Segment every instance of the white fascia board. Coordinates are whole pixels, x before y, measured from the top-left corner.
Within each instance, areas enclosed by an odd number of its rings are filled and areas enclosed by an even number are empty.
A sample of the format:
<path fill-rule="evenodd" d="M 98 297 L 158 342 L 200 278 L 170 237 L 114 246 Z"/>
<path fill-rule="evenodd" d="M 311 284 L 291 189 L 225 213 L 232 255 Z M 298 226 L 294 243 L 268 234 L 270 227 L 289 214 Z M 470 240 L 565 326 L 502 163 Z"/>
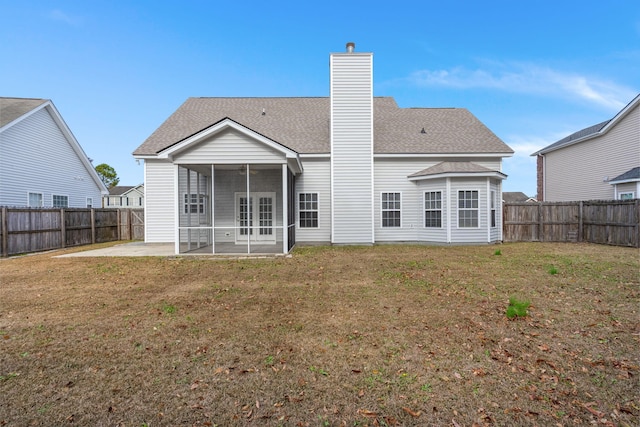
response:
<path fill-rule="evenodd" d="M 495 171 L 493 172 L 451 172 L 434 174 L 421 176 L 409 177 L 408 178 L 409 181 L 415 181 L 435 179 L 442 178 L 467 178 L 486 177 L 490 177 L 502 180 L 506 179 L 507 175 L 500 172 Z"/>
<path fill-rule="evenodd" d="M 302 153 L 298 156 L 303 159 L 308 158 L 327 158 L 327 159 L 331 157 L 331 154 L 329 153 L 305 153 L 307 154 Z"/>
<path fill-rule="evenodd" d="M 212 126 L 158 153 L 157 156 L 140 156 L 136 158 L 152 158 L 167 159 L 171 160 L 175 154 L 177 154 L 186 149 L 193 144 L 197 144 L 204 139 L 214 135 L 228 128 L 232 128 L 246 135 L 251 138 L 256 140 L 281 153 L 288 159 L 293 159 L 300 169 L 302 169 L 298 153 L 248 128 L 230 119 L 226 118 Z"/>
<path fill-rule="evenodd" d="M 79 143 L 54 105 L 50 100 L 44 104 L 48 111 L 71 146 L 74 151 L 77 155 L 96 184 L 100 189 L 102 195 L 108 195 L 109 192 L 104 183 L 103 183 L 91 162 Z"/>
<path fill-rule="evenodd" d="M 420 158 L 470 158 L 468 157 L 482 158 L 512 157 L 515 153 L 491 153 L 485 152 L 487 153 L 382 153 L 374 154 L 374 158 L 413 158 L 411 159 Z"/>
<path fill-rule="evenodd" d="M 640 178 L 631 178 L 629 179 L 620 180 L 612 181 L 607 182 L 612 185 L 635 182 L 640 182 Z"/>

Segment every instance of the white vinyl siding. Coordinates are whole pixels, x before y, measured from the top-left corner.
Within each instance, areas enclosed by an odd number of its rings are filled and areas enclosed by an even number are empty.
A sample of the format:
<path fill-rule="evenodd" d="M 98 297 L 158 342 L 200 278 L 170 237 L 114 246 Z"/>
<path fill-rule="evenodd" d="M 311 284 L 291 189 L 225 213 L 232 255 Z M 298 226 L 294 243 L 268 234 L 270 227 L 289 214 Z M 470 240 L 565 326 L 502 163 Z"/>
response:
<path fill-rule="evenodd" d="M 302 244 L 316 242 L 328 243 L 331 239 L 331 226 L 330 169 L 330 162 L 328 158 L 304 158 L 303 156 L 302 161 L 304 172 L 296 177 L 296 181 L 295 186 L 296 196 L 301 193 L 314 193 L 318 194 L 318 228 L 300 228 L 298 220 L 296 227 L 296 242 Z M 298 209 L 298 205 L 294 208 Z"/>
<path fill-rule="evenodd" d="M 178 154 L 174 157 L 174 163 L 179 164 L 257 164 L 283 164 L 286 160 L 282 153 L 278 152 L 259 141 L 250 138 L 235 129 L 228 129 L 217 134 L 197 144 L 185 151 Z"/>
<path fill-rule="evenodd" d="M 332 243 L 373 243 L 373 97 L 372 74 L 372 54 L 352 53 L 354 54 L 331 54 L 331 135 L 332 165 L 332 200 L 333 227 Z"/>
<path fill-rule="evenodd" d="M 501 202 L 502 198 L 502 194 L 501 190 L 502 186 L 502 181 L 498 180 L 490 180 L 489 187 L 490 191 L 495 197 L 495 219 L 496 223 L 495 227 L 491 227 L 489 231 L 489 241 L 491 242 L 502 241 L 502 206 Z M 489 221 L 491 221 L 491 217 L 492 213 L 489 211 Z"/>
<path fill-rule="evenodd" d="M 43 207 L 52 207 L 53 194 L 63 194 L 68 196 L 68 206 L 82 208 L 86 207 L 86 198 L 91 197 L 95 200 L 101 200 L 101 189 L 55 120 L 46 106 L 2 131 L 0 135 L 0 205 L 9 206 L 27 206 L 29 201 L 26 195 L 30 193 L 42 194 Z"/>
<path fill-rule="evenodd" d="M 447 196 L 452 207 L 451 213 L 451 220 L 450 239 L 451 243 L 487 242 L 489 225 L 488 210 L 487 178 L 474 179 L 470 178 L 452 178 L 450 181 L 450 194 Z M 477 193 L 477 208 L 471 207 L 467 209 L 478 211 L 478 219 L 477 226 L 469 227 L 460 227 L 460 219 L 457 214 L 461 211 L 459 208 L 459 191 Z M 472 202 L 470 206 L 475 206 Z"/>
<path fill-rule="evenodd" d="M 640 158 L 640 107 L 636 107 L 624 117 L 604 135 L 588 140 L 545 154 L 545 176 L 544 201 L 568 201 L 606 199 L 614 199 L 614 188 L 607 181 L 637 166 Z"/>
<path fill-rule="evenodd" d="M 175 205 L 177 201 L 174 182 L 175 178 L 175 166 L 168 162 L 156 160 L 145 160 L 145 241 L 150 243 L 165 242 L 175 242 Z"/>

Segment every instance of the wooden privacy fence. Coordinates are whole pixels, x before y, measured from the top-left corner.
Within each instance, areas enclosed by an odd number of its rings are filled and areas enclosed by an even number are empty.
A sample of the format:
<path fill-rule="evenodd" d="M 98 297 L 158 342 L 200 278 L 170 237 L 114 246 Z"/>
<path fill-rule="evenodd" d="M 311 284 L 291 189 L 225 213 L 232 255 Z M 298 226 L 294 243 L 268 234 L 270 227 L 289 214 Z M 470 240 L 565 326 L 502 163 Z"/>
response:
<path fill-rule="evenodd" d="M 531 241 L 570 242 L 585 242 L 623 246 L 640 247 L 640 200 L 630 200 L 585 201 L 569 202 L 542 202 L 504 203 L 503 208 L 503 242 Z"/>
<path fill-rule="evenodd" d="M 144 240 L 144 210 L 139 209 L 52 208 L 46 209 L 3 207 L 0 210 L 0 256 L 6 257 L 11 255 L 105 242 L 120 240 Z"/>

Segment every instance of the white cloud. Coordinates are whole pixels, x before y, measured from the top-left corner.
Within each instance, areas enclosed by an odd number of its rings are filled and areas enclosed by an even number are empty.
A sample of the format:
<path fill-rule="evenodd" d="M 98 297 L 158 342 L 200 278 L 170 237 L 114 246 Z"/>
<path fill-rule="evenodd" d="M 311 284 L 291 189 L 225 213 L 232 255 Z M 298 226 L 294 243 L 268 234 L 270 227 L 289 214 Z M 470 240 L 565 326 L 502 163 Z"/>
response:
<path fill-rule="evenodd" d="M 76 26 L 77 25 L 81 24 L 82 21 L 81 18 L 70 15 L 58 9 L 55 9 L 49 12 L 48 17 L 53 20 Z"/>
<path fill-rule="evenodd" d="M 635 91 L 611 81 L 596 78 L 576 73 L 559 71 L 529 63 L 490 63 L 490 68 L 472 70 L 462 67 L 457 67 L 447 70 L 422 70 L 414 73 L 407 79 L 414 84 L 421 86 L 442 86 L 460 89 L 481 88 L 493 89 L 508 92 L 566 98 L 593 103 L 613 111 L 617 111 L 621 109 L 636 95 Z"/>

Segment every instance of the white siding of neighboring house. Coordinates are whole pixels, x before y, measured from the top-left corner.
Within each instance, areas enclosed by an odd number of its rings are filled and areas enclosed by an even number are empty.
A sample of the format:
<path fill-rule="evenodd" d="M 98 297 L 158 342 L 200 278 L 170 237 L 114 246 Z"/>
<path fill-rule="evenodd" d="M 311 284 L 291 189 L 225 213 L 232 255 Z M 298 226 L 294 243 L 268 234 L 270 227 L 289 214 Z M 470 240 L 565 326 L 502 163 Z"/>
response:
<path fill-rule="evenodd" d="M 100 188 L 49 112 L 47 108 L 43 108 L 8 128 L 0 134 L 0 205 L 9 206 L 28 206 L 28 192 L 43 194 L 43 207 L 52 207 L 53 195 L 68 196 L 68 207 L 87 207 L 87 198 L 92 198 L 93 207 L 100 207 L 102 195 Z"/>
<path fill-rule="evenodd" d="M 295 204 L 294 208 L 296 213 L 296 243 L 315 242 L 331 242 L 331 189 L 330 162 L 329 158 L 303 158 L 302 163 L 304 172 L 296 177 Z M 319 201 L 319 224 L 318 228 L 299 228 L 299 193 L 318 193 Z"/>
<path fill-rule="evenodd" d="M 635 107 L 604 135 L 597 137 L 545 154 L 545 178 L 544 201 L 566 201 L 608 199 L 614 199 L 614 188 L 607 181 L 639 165 L 640 153 L 640 107 Z"/>
<path fill-rule="evenodd" d="M 175 186 L 175 166 L 171 163 L 167 161 L 151 159 L 145 160 L 145 241 L 149 243 L 170 242 L 175 242 L 175 205 L 176 201 Z"/>
<path fill-rule="evenodd" d="M 333 214 L 332 229 L 332 243 L 360 244 L 373 243 L 373 149 L 373 113 L 372 54 L 368 53 L 331 54 L 331 99 L 332 201 Z"/>
<path fill-rule="evenodd" d="M 239 164 L 254 163 L 281 164 L 286 162 L 283 154 L 261 143 L 250 138 L 238 131 L 233 129 L 228 129 L 204 141 L 197 144 L 181 153 L 177 154 L 174 158 L 175 164 Z"/>

